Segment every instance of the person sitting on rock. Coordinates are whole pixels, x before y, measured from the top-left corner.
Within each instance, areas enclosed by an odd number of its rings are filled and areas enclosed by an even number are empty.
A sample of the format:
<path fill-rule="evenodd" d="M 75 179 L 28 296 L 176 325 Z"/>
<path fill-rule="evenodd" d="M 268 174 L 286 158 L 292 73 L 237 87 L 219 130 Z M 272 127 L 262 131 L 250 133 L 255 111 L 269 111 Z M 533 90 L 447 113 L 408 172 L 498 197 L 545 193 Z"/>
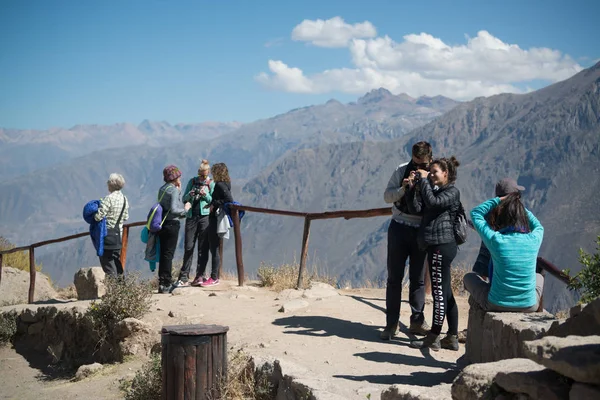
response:
<path fill-rule="evenodd" d="M 526 312 L 534 312 L 538 310 L 543 290 L 544 279 L 542 275 L 536 272 L 537 257 L 543 238 L 544 229 L 538 219 L 522 205 L 520 192 L 516 191 L 505 196 L 490 199 L 471 210 L 471 218 L 474 226 L 491 255 L 492 261 L 487 281 L 475 272 L 466 273 L 463 279 L 465 288 L 477 304 L 487 311 Z M 488 215 L 489 223 L 484 216 Z"/>
<path fill-rule="evenodd" d="M 489 268 L 491 261 L 491 254 L 482 240 L 478 255 L 472 269 L 472 271 L 476 273 L 480 276 L 487 279 L 489 275 Z M 521 192 L 525 190 L 524 187 L 517 184 L 516 180 L 509 178 L 503 178 L 496 183 L 495 190 L 495 195 L 498 197 L 503 197 L 511 193 Z M 488 219 L 488 215 L 486 215 L 486 220 Z"/>

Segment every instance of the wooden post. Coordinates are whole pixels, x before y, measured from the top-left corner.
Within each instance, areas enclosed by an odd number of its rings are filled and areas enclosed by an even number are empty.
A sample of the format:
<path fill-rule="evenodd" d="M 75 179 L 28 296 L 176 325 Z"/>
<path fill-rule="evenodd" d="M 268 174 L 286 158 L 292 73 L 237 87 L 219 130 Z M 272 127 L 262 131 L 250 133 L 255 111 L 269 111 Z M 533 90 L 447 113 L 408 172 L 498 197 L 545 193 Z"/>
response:
<path fill-rule="evenodd" d="M 29 256 L 30 278 L 30 282 L 28 298 L 28 303 L 31 304 L 34 302 L 35 283 L 36 277 L 35 259 L 34 252 L 34 247 L 30 245 L 29 252 Z"/>
<path fill-rule="evenodd" d="M 240 222 L 239 213 L 239 209 L 232 209 L 231 215 L 233 224 L 235 240 L 235 249 L 236 259 L 238 278 L 238 282 L 239 286 L 244 286 L 244 271 L 242 249 L 242 243 Z"/>
<path fill-rule="evenodd" d="M 223 273 L 222 267 L 223 265 L 223 246 L 224 242 L 223 238 L 220 238 L 219 251 L 219 278 L 221 278 Z"/>
<path fill-rule="evenodd" d="M 308 253 L 308 245 L 310 229 L 311 220 L 309 217 L 305 217 L 305 218 L 302 243 L 300 264 L 299 269 L 299 273 L 297 285 L 296 289 L 301 290 L 303 283 L 303 274 L 305 270 L 306 266 L 306 262 Z"/>
<path fill-rule="evenodd" d="M 0 254 L 0 283 L 1 285 L 2 275 L 3 259 L 3 254 Z"/>
<path fill-rule="evenodd" d="M 127 226 L 123 226 L 122 245 L 120 257 L 120 259 L 123 269 L 123 271 L 125 271 L 126 259 L 127 255 L 128 241 L 129 227 Z"/>
<path fill-rule="evenodd" d="M 227 332 L 230 327 L 214 325 L 180 325 L 176 326 L 163 326 L 162 331 L 162 400 L 205 400 L 211 398 L 219 398 L 219 389 L 224 386 L 227 378 Z"/>

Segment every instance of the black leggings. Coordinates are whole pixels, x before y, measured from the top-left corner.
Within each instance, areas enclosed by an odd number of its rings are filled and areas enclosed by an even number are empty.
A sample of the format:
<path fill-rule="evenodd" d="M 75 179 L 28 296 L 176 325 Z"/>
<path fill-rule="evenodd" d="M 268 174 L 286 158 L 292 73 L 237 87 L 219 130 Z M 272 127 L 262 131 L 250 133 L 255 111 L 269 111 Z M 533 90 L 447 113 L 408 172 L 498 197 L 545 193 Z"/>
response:
<path fill-rule="evenodd" d="M 448 335 L 457 335 L 458 331 L 458 308 L 452 292 L 451 281 L 451 263 L 456 256 L 457 252 L 457 244 L 453 242 L 445 244 L 435 245 L 427 247 L 427 252 L 432 286 L 433 304 L 433 315 L 431 332 L 440 335 L 444 319 L 447 315 L 448 325 Z"/>

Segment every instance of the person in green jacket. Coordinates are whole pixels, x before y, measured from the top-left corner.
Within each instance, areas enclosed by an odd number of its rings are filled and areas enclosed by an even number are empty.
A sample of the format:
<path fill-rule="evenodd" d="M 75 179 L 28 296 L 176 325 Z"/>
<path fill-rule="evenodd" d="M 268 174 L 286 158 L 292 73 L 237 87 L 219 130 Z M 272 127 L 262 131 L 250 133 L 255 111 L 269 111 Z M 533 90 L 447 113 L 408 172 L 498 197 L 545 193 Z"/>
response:
<path fill-rule="evenodd" d="M 472 272 L 465 275 L 463 281 L 466 289 L 477 303 L 486 311 L 533 312 L 538 310 L 543 290 L 544 280 L 543 276 L 536 272 L 537 257 L 543 238 L 544 229 L 539 221 L 530 211 L 525 208 L 520 199 L 520 192 L 515 192 L 501 198 L 497 197 L 480 204 L 471 211 L 471 216 L 474 227 L 491 254 L 491 263 L 488 283 L 477 274 Z M 484 217 L 489 213 L 489 223 Z"/>
<path fill-rule="evenodd" d="M 191 285 L 194 286 L 199 286 L 205 281 L 200 271 L 205 271 L 209 256 L 209 244 L 208 235 L 210 206 L 215 184 L 209 176 L 210 172 L 210 165 L 207 159 L 203 159 L 198 170 L 198 175 L 188 181 L 183 197 L 183 202 L 190 202 L 192 205 L 186 216 L 184 243 L 184 254 L 183 263 L 178 280 L 174 285 L 180 287 L 189 285 L 189 277 L 195 244 L 198 244 L 198 254 L 197 261 L 196 276 Z"/>

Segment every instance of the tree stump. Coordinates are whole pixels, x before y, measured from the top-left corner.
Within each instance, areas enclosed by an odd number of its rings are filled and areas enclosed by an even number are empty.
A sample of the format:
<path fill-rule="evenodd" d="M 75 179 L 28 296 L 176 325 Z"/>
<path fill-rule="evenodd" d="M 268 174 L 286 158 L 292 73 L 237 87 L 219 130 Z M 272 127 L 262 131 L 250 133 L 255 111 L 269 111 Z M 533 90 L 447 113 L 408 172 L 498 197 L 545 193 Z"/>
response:
<path fill-rule="evenodd" d="M 222 384 L 226 383 L 227 375 L 227 341 L 226 334 L 230 327 L 214 325 L 186 325 L 166 326 L 162 327 L 162 400 L 206 400 L 210 393 L 217 395 Z"/>

